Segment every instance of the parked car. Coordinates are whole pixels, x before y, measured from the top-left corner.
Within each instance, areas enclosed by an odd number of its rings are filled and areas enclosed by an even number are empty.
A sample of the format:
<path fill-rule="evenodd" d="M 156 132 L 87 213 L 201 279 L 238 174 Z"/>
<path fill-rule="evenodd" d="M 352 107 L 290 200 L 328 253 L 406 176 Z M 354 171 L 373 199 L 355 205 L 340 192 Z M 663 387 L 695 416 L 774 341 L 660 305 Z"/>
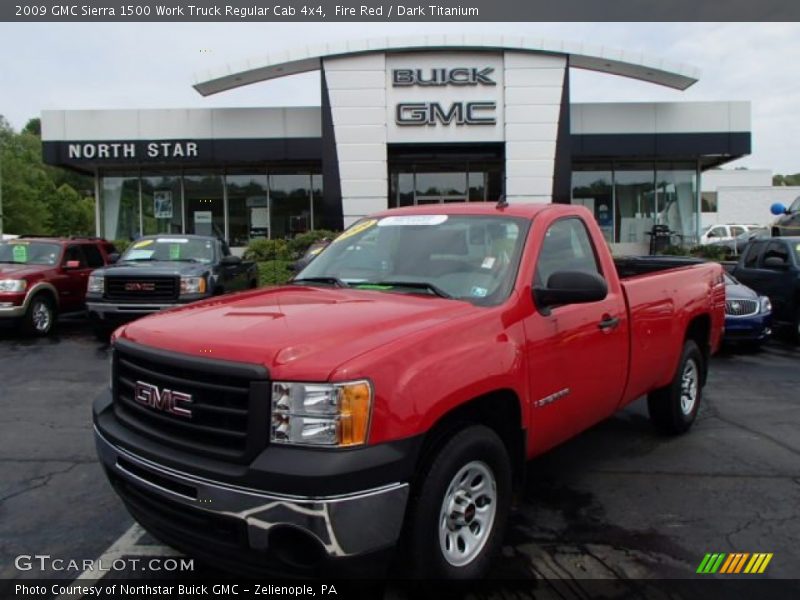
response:
<path fill-rule="evenodd" d="M 258 284 L 258 272 L 255 263 L 242 261 L 240 257 L 232 255 L 225 241 L 210 236 L 162 234 L 142 237 L 129 247 L 116 264 L 92 272 L 88 280 L 87 305 L 94 332 L 100 339 L 106 339 L 113 329 L 123 323 L 151 313 L 233 291 L 256 288 Z"/>
<path fill-rule="evenodd" d="M 671 435 L 687 432 L 698 414 L 710 356 L 722 342 L 725 294 L 721 265 L 683 258 L 651 257 L 613 260 L 599 226 L 587 208 L 570 205 L 472 203 L 418 206 L 386 211 L 359 221 L 329 244 L 290 284 L 207 301 L 125 325 L 112 339 L 112 386 L 94 403 L 95 443 L 109 479 L 135 519 L 158 538 L 219 567 L 241 572 L 286 571 L 341 574 L 401 541 L 412 577 L 479 578 L 501 545 L 514 487 L 523 480 L 525 460 L 554 447 L 647 393 L 650 417 L 658 430 Z"/>
<path fill-rule="evenodd" d="M 754 349 L 758 348 L 771 336 L 772 310 L 771 302 L 768 297 L 760 295 L 756 292 L 738 281 L 732 276 L 725 273 L 726 304 L 725 333 L 724 342 L 742 344 Z"/>
<path fill-rule="evenodd" d="M 800 196 L 798 196 L 787 209 L 782 203 L 774 203 L 771 208 L 771 212 L 778 217 L 772 226 L 772 234 L 774 237 L 785 236 L 800 236 Z"/>
<path fill-rule="evenodd" d="M 787 329 L 794 340 L 800 342 L 800 236 L 796 237 L 777 237 L 765 240 L 758 240 L 750 243 L 734 269 L 732 273 L 736 279 L 760 294 L 768 297 L 772 305 L 774 326 Z"/>
<path fill-rule="evenodd" d="M 753 240 L 758 239 L 763 239 L 772 237 L 772 232 L 770 227 L 761 227 L 752 229 L 740 234 L 735 238 L 722 241 L 713 241 L 707 245 L 718 247 L 725 247 L 730 255 L 737 256 L 741 254 L 748 243 Z"/>
<path fill-rule="evenodd" d="M 24 236 L 0 242 L 0 320 L 13 322 L 20 325 L 24 332 L 35 335 L 46 335 L 51 332 L 59 314 L 84 311 L 87 280 L 92 270 L 111 263 L 117 257 L 113 244 L 99 238 Z"/>
<path fill-rule="evenodd" d="M 732 240 L 740 235 L 760 226 L 755 225 L 733 224 L 718 224 L 706 227 L 700 237 L 700 244 L 704 245 L 716 242 Z"/>

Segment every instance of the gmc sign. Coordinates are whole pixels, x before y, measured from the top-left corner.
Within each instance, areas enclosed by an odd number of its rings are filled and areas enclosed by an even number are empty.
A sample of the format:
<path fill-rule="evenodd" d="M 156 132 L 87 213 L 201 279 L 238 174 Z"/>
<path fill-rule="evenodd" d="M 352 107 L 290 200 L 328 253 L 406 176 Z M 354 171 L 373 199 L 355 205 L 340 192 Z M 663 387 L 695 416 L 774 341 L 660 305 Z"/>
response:
<path fill-rule="evenodd" d="M 191 409 L 182 405 L 188 405 L 192 403 L 192 395 L 181 392 L 167 389 L 162 389 L 152 384 L 138 380 L 135 385 L 134 396 L 135 401 L 150 408 L 186 418 L 191 418 L 192 414 Z"/>
<path fill-rule="evenodd" d="M 453 102 L 446 110 L 439 102 L 407 103 L 396 104 L 396 111 L 395 120 L 397 125 L 408 126 L 435 125 L 439 123 L 446 125 L 453 123 L 460 125 L 495 125 L 497 120 L 495 115 L 496 103 L 492 101 L 482 101 L 478 102 Z"/>

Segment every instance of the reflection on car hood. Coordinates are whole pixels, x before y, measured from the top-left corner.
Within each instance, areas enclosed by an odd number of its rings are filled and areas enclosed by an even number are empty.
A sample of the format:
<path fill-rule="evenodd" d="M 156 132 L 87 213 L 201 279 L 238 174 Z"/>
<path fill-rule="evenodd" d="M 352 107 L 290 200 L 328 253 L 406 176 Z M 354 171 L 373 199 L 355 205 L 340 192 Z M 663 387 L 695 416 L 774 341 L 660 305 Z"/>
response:
<path fill-rule="evenodd" d="M 738 284 L 726 283 L 726 299 L 730 300 L 735 299 L 758 299 L 759 296 L 757 292 L 742 284 Z"/>
<path fill-rule="evenodd" d="M 54 268 L 53 266 L 45 265 L 20 264 L 4 263 L 0 263 L 0 279 L 20 279 L 30 275 L 36 274 Z"/>
<path fill-rule="evenodd" d="M 95 271 L 94 275 L 103 275 L 107 277 L 131 277 L 154 276 L 187 276 L 200 275 L 208 271 L 210 265 L 202 263 L 174 261 L 132 261 L 128 262 L 121 262 Z"/>

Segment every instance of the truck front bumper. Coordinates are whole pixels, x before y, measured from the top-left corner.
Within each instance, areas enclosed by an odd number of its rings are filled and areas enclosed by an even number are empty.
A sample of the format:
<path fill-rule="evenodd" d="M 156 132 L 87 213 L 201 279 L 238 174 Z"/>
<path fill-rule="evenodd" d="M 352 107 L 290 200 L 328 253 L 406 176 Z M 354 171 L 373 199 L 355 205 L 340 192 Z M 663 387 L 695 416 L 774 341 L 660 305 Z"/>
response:
<path fill-rule="evenodd" d="M 399 538 L 409 493 L 409 484 L 398 482 L 358 492 L 332 496 L 296 496 L 237 486 L 196 476 L 161 465 L 130 452 L 112 443 L 95 426 L 95 439 L 98 455 L 112 483 L 135 518 L 159 538 L 190 553 L 202 546 L 216 546 L 213 552 L 218 556 L 225 552 L 225 544 L 244 546 L 252 551 L 277 554 L 278 558 L 290 564 L 299 551 L 303 556 L 298 562 L 312 561 L 315 553 L 330 559 L 370 554 L 393 546 Z M 219 539 L 208 539 L 215 532 L 219 532 Z"/>

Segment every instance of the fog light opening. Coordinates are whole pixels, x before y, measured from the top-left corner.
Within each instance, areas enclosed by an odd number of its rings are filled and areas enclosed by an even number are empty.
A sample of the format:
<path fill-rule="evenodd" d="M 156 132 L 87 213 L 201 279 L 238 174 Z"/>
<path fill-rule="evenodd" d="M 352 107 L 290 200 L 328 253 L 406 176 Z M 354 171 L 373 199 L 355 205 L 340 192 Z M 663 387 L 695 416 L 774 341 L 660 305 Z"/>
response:
<path fill-rule="evenodd" d="M 300 529 L 290 526 L 280 526 L 272 529 L 269 538 L 269 551 L 279 560 L 291 566 L 298 567 L 312 567 L 320 563 L 325 558 L 325 551 L 323 545 L 316 538 Z"/>

